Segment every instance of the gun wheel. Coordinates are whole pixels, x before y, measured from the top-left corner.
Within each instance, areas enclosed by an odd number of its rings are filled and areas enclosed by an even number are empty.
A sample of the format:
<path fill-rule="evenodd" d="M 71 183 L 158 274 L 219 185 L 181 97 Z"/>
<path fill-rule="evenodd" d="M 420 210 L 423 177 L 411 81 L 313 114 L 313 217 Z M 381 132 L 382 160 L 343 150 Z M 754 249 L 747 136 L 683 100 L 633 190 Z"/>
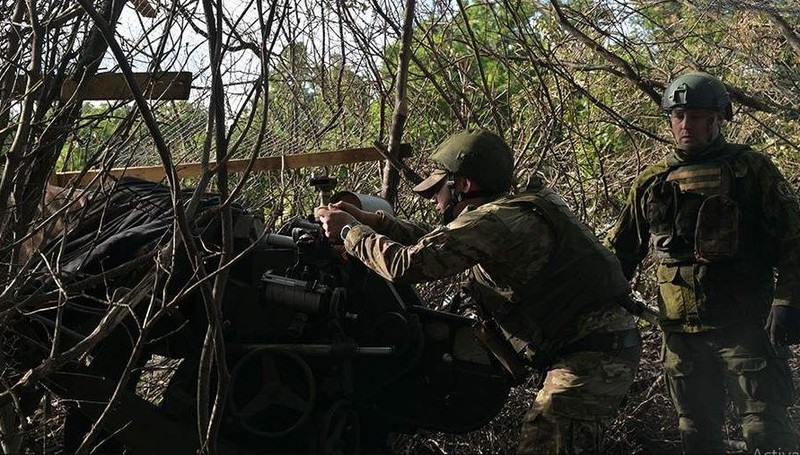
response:
<path fill-rule="evenodd" d="M 240 359 L 232 370 L 232 380 L 229 404 L 230 412 L 238 421 L 242 428 L 257 436 L 269 438 L 276 438 L 290 433 L 302 426 L 310 416 L 316 400 L 316 386 L 312 371 L 307 362 L 295 353 L 273 348 L 266 347 L 253 350 Z"/>

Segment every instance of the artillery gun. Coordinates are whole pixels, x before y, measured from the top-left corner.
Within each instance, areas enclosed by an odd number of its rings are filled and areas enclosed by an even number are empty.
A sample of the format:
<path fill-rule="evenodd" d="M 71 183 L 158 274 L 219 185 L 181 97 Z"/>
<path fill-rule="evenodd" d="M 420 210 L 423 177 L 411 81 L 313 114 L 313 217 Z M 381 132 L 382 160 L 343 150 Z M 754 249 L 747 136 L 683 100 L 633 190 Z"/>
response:
<path fill-rule="evenodd" d="M 320 225 L 304 215 L 292 219 L 274 233 L 265 233 L 258 217 L 237 206 L 234 218 L 234 249 L 239 258 L 230 268 L 220 317 L 230 381 L 220 426 L 218 451 L 224 453 L 350 453 L 383 451 L 387 433 L 428 429 L 457 433 L 474 430 L 489 421 L 505 403 L 511 382 L 504 370 L 476 339 L 472 318 L 429 309 L 412 286 L 386 281 L 326 239 Z M 21 310 L 9 333 L 18 347 L 13 354 L 18 376 L 3 379 L 25 385 L 17 390 L 25 402 L 33 403 L 44 388 L 70 404 L 64 428 L 65 450 L 74 450 L 101 415 L 105 441 L 101 451 L 136 453 L 191 453 L 198 449 L 197 389 L 209 319 L 197 291 L 189 293 L 140 340 L 137 336 L 147 315 L 142 304 L 118 313 L 121 322 L 79 359 L 68 359 L 48 370 L 36 369 L 50 354 L 53 339 L 59 331 L 61 353 L 81 345 L 114 310 L 98 303 L 104 295 L 118 302 L 142 289 L 141 276 L 155 265 L 152 253 L 167 242 L 172 225 L 168 191 L 161 186 L 123 177 L 113 194 L 90 204 L 80 224 L 42 247 L 43 256 L 59 260 L 61 275 L 44 274 L 27 282 L 18 293 L 18 308 L 25 308 L 62 289 L 78 288 L 53 308 L 33 312 Z M 134 393 L 144 360 L 153 353 L 180 361 L 157 404 Z M 160 296 L 173 295 L 198 279 L 187 258 L 178 257 L 171 273 L 145 286 L 150 304 Z M 219 231 L 211 216 L 196 223 L 196 237 L 207 252 L 206 268 L 218 268 Z M 201 213 L 213 213 L 219 202 L 213 195 L 203 200 Z M 37 381 L 20 380 L 26 374 Z M 136 209 L 147 215 L 136 218 Z M 114 406 L 105 406 L 114 395 Z"/>

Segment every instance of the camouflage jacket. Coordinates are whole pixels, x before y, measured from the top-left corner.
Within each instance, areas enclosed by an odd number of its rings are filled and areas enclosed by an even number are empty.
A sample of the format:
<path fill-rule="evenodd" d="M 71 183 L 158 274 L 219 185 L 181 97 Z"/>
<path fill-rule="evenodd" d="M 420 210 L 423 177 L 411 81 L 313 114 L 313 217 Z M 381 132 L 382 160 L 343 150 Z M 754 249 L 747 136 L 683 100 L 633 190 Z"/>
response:
<path fill-rule="evenodd" d="M 664 331 L 698 332 L 746 321 L 763 324 L 771 304 L 800 307 L 800 212 L 796 193 L 768 157 L 745 146 L 725 143 L 724 139 L 718 139 L 701 160 L 688 160 L 675 153 L 656 164 L 648 167 L 638 176 L 630 192 L 626 206 L 610 235 L 607 244 L 618 257 L 627 277 L 631 278 L 638 264 L 651 251 L 668 253 L 657 256 L 657 277 L 659 288 L 659 306 L 665 318 L 662 322 Z M 734 227 L 718 228 L 721 237 L 734 235 L 735 254 L 719 260 L 707 260 L 695 251 L 695 258 L 675 260 L 668 255 L 670 248 L 680 249 L 680 243 L 673 238 L 657 238 L 663 229 L 656 226 L 659 217 L 673 224 L 680 224 L 680 207 L 672 207 L 664 217 L 657 203 L 665 183 L 680 170 L 701 164 L 708 166 L 714 160 L 732 173 L 731 188 L 728 192 L 736 207 Z M 687 238 L 694 234 L 694 249 L 703 223 L 697 220 Z M 677 201 L 691 189 L 672 186 Z M 672 226 L 673 232 L 680 231 L 681 227 Z M 777 286 L 774 275 L 777 270 Z"/>
<path fill-rule="evenodd" d="M 552 255 L 559 247 L 558 236 L 544 214 L 516 196 L 509 196 L 478 206 L 469 206 L 450 224 L 431 230 L 411 222 L 396 219 L 384 213 L 375 230 L 363 225 L 352 227 L 344 242 L 347 251 L 388 280 L 412 283 L 430 281 L 457 274 L 469 269 L 473 275 L 479 274 L 507 295 L 510 305 L 532 309 L 521 316 L 513 312 L 505 325 L 503 320 L 497 320 L 509 338 L 518 337 L 525 343 L 536 337 L 518 333 L 525 328 L 546 327 L 550 324 L 561 323 L 570 327 L 555 344 L 562 345 L 597 331 L 612 331 L 635 327 L 633 319 L 609 298 L 602 302 L 595 299 L 602 291 L 588 287 L 578 274 L 569 277 L 570 282 L 548 283 L 550 265 L 556 265 Z M 590 306 L 570 317 L 566 303 L 552 304 L 558 295 L 591 296 Z M 543 302 L 527 291 L 547 288 L 553 298 Z M 608 258 L 619 267 L 612 255 L 607 254 Z M 570 321 L 556 321 L 562 317 L 569 317 Z M 624 277 L 617 271 L 624 287 Z M 534 320 L 533 313 L 544 320 Z M 512 341 L 521 353 L 523 348 Z"/>

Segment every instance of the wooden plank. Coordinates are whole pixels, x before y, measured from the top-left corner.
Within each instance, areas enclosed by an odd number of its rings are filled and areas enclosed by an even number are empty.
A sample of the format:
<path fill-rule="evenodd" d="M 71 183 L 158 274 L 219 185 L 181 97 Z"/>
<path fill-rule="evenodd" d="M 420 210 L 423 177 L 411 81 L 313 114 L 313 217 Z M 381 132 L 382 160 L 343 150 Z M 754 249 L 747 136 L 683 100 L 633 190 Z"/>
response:
<path fill-rule="evenodd" d="M 189 97 L 192 73 L 188 72 L 167 72 L 158 74 L 148 73 L 133 73 L 133 77 L 142 88 L 146 99 L 180 100 L 187 100 Z M 86 100 L 132 100 L 132 94 L 122 74 L 116 73 L 101 73 L 91 77 L 87 91 Z M 16 76 L 10 98 L 17 99 L 25 95 L 27 80 L 26 76 Z M 75 92 L 78 82 L 74 80 L 68 80 L 63 83 L 60 95 L 62 101 L 68 100 Z M 38 89 L 44 84 L 39 84 Z M 4 95 L 0 95 L 5 100 Z"/>
<path fill-rule="evenodd" d="M 313 166 L 321 166 L 347 164 L 382 160 L 383 156 L 373 147 L 340 150 L 336 151 L 307 153 L 257 158 L 253 166 L 253 172 L 261 172 L 285 169 L 294 169 Z M 163 166 L 138 166 L 140 167 L 117 168 L 111 170 L 106 174 L 118 178 L 124 175 L 136 177 L 146 180 L 157 182 L 163 180 L 166 176 Z M 202 166 L 199 162 L 175 165 L 180 178 L 198 177 L 202 171 Z M 59 186 L 66 186 L 80 175 L 79 171 L 56 173 L 50 183 Z M 228 172 L 233 173 L 245 172 L 249 159 L 228 160 Z M 88 170 L 78 185 L 85 186 L 102 170 Z M 401 157 L 410 157 L 413 149 L 409 143 L 401 144 L 400 153 Z M 209 166 L 214 169 L 214 162 Z"/>
<path fill-rule="evenodd" d="M 142 17 L 152 18 L 156 17 L 157 11 L 149 4 L 148 0 L 132 0 L 133 7 Z"/>
<path fill-rule="evenodd" d="M 192 72 L 165 72 L 163 73 L 134 73 L 133 77 L 142 88 L 146 99 L 180 100 L 187 100 L 189 97 Z M 119 73 L 99 73 L 90 80 L 85 100 L 132 100 L 132 94 L 124 77 Z M 66 101 L 74 95 L 79 82 L 75 80 L 66 80 L 62 86 L 61 95 L 62 101 Z"/>

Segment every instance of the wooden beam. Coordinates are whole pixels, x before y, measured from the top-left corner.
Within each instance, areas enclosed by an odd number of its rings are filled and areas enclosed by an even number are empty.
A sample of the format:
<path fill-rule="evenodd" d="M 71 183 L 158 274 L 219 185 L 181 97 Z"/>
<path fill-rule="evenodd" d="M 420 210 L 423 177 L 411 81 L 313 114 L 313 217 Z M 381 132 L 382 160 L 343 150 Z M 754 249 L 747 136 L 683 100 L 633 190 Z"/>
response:
<path fill-rule="evenodd" d="M 254 163 L 252 171 L 257 172 L 272 171 L 284 169 L 294 169 L 313 166 L 320 166 L 348 164 L 382 160 L 383 156 L 373 147 L 365 147 L 326 152 L 319 152 L 257 158 Z M 150 181 L 158 182 L 165 178 L 165 172 L 163 166 L 140 166 L 136 167 L 118 168 L 110 170 L 105 174 L 118 178 L 124 175 L 136 177 Z M 188 163 L 176 165 L 176 169 L 180 178 L 196 177 L 202 172 L 202 163 Z M 51 180 L 52 184 L 63 187 L 73 182 L 81 174 L 80 170 L 67 172 L 56 173 Z M 249 159 L 228 160 L 228 172 L 233 173 L 245 172 Z M 86 186 L 102 170 L 88 170 L 79 183 L 79 186 Z M 412 148 L 409 143 L 401 144 L 400 153 L 401 157 L 410 157 L 412 153 Z M 214 170 L 214 163 L 210 163 L 210 169 Z"/>
<path fill-rule="evenodd" d="M 156 10 L 149 4 L 148 0 L 132 0 L 133 6 L 136 11 L 143 17 L 152 18 L 156 17 Z"/>
<path fill-rule="evenodd" d="M 188 72 L 166 72 L 162 73 L 133 73 L 134 78 L 142 88 L 147 99 L 183 100 L 187 100 L 189 96 L 192 73 Z M 132 100 L 132 94 L 123 75 L 119 73 L 101 73 L 94 76 L 90 81 L 85 100 Z M 68 80 L 62 85 L 61 98 L 64 102 L 74 95 L 79 82 L 75 80 Z"/>
<path fill-rule="evenodd" d="M 147 99 L 180 100 L 188 100 L 192 76 L 192 72 L 165 72 L 161 73 L 133 73 L 134 78 L 143 89 L 144 94 Z M 83 100 L 132 100 L 131 91 L 122 75 L 118 73 L 101 73 L 91 77 L 86 96 Z M 17 99 L 25 95 L 27 80 L 26 76 L 17 76 L 10 96 L 11 99 Z M 60 94 L 61 100 L 65 101 L 72 97 L 77 89 L 78 81 L 74 80 L 68 80 L 63 83 Z M 5 98 L 1 93 L 0 97 Z"/>

